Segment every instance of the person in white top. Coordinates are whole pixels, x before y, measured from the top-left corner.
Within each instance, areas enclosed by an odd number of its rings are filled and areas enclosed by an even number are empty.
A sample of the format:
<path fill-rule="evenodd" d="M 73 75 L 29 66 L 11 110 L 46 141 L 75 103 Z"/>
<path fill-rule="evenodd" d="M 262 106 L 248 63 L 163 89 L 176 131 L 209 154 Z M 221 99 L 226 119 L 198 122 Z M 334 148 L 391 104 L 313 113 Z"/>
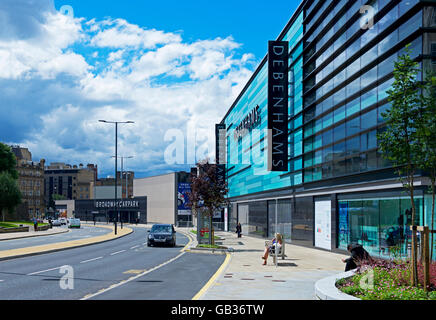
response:
<path fill-rule="evenodd" d="M 274 238 L 272 239 L 271 244 L 270 246 L 266 245 L 265 248 L 262 258 L 264 261 L 263 265 L 266 265 L 269 254 L 274 254 L 276 249 L 279 251 L 282 245 L 282 238 L 281 234 L 277 233 L 276 233 Z"/>

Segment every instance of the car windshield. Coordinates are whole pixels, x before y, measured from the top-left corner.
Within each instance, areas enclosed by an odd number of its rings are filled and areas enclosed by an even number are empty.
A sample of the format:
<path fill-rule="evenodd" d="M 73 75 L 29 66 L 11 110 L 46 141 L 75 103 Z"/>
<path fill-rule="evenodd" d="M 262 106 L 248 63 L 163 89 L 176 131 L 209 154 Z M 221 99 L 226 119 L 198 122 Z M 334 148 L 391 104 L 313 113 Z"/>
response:
<path fill-rule="evenodd" d="M 172 231 L 172 230 L 171 226 L 163 225 L 156 225 L 152 227 L 151 232 L 160 232 L 171 233 Z"/>

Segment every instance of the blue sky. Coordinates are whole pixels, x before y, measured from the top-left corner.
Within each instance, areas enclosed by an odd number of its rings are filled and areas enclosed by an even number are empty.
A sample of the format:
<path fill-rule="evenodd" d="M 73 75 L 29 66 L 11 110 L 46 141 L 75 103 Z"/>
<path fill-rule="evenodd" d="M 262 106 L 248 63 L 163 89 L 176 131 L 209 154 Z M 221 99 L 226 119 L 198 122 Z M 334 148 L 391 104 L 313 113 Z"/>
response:
<path fill-rule="evenodd" d="M 137 177 L 160 174 L 176 170 L 187 170 L 194 162 L 214 153 L 213 124 L 219 122 L 266 53 L 267 40 L 276 39 L 300 1 L 277 1 L 272 4 L 265 1 L 153 1 L 127 0 L 123 1 L 93 0 L 0 0 L 0 141 L 29 148 L 35 161 L 45 157 L 47 162 L 94 163 L 98 165 L 100 177 L 113 174 L 114 126 L 100 123 L 99 119 L 123 121 L 134 120 L 134 125 L 121 125 L 119 129 L 118 152 L 119 156 L 135 156 L 127 161 L 127 169 L 135 171 Z M 58 12 L 65 5 L 72 6 L 74 13 L 71 17 Z"/>

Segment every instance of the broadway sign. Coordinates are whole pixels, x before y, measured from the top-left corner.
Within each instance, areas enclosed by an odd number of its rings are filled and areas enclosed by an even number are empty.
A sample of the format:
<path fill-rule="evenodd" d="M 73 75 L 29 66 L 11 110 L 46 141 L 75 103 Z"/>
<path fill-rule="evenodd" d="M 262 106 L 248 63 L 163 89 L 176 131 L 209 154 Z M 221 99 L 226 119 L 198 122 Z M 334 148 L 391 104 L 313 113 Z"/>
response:
<path fill-rule="evenodd" d="M 288 171 L 288 57 L 289 43 L 285 41 L 269 41 L 268 46 L 268 171 Z"/>

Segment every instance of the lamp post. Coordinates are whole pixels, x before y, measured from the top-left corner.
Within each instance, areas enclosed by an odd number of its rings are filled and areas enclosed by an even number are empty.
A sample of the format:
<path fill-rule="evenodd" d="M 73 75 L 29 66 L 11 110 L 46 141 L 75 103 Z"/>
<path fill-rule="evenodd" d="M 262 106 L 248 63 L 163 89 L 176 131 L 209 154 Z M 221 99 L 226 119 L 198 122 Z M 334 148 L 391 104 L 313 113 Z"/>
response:
<path fill-rule="evenodd" d="M 123 199 L 123 191 L 122 193 L 123 185 L 123 159 L 126 159 L 133 158 L 133 156 L 126 156 L 124 157 L 122 156 L 118 158 L 122 159 L 121 160 L 121 176 L 120 174 L 121 182 L 121 199 Z M 121 230 L 123 227 L 122 218 L 121 220 L 120 218 L 121 226 Z M 126 187 L 127 185 L 127 173 L 126 175 Z M 127 192 L 127 187 L 126 189 L 126 194 Z M 114 157 L 113 155 L 112 157 Z M 127 199 L 127 196 L 126 197 Z"/>
<path fill-rule="evenodd" d="M 122 124 L 135 123 L 132 121 L 127 121 L 123 122 L 117 121 L 113 121 L 99 120 L 99 122 L 115 124 L 115 207 L 114 205 L 115 212 L 115 220 L 114 224 L 115 228 L 114 231 L 116 236 L 117 232 L 117 220 L 119 220 L 119 214 L 117 208 L 118 205 L 117 200 L 117 151 L 117 134 L 118 124 Z"/>

